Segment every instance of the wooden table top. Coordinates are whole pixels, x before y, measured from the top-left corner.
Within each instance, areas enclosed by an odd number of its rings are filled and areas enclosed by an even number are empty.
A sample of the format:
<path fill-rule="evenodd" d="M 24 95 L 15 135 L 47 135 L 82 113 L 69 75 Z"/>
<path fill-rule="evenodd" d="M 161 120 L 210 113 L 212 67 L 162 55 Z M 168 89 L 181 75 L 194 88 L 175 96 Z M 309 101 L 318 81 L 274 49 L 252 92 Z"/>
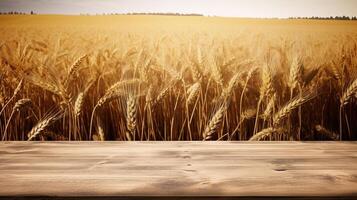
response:
<path fill-rule="evenodd" d="M 296 142 L 268 142 L 264 143 L 238 142 L 1 142 L 0 147 L 0 196 L 48 196 L 52 197 L 125 196 L 199 196 L 203 197 L 212 196 L 248 197 L 255 196 L 293 196 L 308 197 L 357 196 L 357 142 L 314 142 L 310 143 Z"/>

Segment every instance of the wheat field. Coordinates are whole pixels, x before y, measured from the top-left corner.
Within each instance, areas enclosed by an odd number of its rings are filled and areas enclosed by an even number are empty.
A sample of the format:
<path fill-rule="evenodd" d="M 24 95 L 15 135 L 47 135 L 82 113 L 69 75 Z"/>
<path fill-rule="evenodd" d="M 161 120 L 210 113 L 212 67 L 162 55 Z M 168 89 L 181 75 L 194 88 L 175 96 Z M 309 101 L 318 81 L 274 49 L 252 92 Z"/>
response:
<path fill-rule="evenodd" d="M 217 140 L 266 140 L 270 141 L 291 140 L 303 141 L 316 140 L 355 140 L 357 136 L 357 23 L 353 21 L 293 20 L 264 20 L 210 17 L 140 16 L 72 16 L 39 15 L 35 16 L 0 16 L 0 140 L 122 140 L 126 141 Z"/>

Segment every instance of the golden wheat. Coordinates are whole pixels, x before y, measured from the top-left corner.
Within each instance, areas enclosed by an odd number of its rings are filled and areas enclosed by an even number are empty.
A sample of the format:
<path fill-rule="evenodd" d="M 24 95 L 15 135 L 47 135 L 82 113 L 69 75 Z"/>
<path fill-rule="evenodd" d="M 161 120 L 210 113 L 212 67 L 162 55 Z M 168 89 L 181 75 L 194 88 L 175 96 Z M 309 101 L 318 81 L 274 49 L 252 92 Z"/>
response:
<path fill-rule="evenodd" d="M 60 26 L 48 26 L 45 19 L 40 27 L 37 22 L 41 16 L 33 16 L 27 20 L 31 26 L 23 32 L 24 22 L 11 24 L 1 19 L 0 48 L 0 136 L 3 140 L 120 140 L 285 140 L 291 139 L 302 140 L 320 139 L 356 140 L 357 56 L 357 36 L 353 34 L 354 25 L 343 22 L 310 22 L 319 25 L 315 27 L 291 20 L 240 21 L 214 18 L 171 18 L 183 25 L 178 28 L 159 16 L 125 16 L 133 20 L 128 24 L 125 20 L 118 26 L 113 22 L 122 20 L 122 16 L 109 16 L 111 28 L 101 18 L 93 17 L 93 27 L 85 23 L 80 25 L 73 19 Z M 75 19 L 75 16 L 45 16 L 51 23 L 53 18 Z M 61 110 L 61 118 L 46 114 L 54 110 Z M 83 16 L 84 23 L 89 18 Z M 139 24 L 147 24 L 145 29 Z M 265 23 L 264 30 L 259 26 Z"/>

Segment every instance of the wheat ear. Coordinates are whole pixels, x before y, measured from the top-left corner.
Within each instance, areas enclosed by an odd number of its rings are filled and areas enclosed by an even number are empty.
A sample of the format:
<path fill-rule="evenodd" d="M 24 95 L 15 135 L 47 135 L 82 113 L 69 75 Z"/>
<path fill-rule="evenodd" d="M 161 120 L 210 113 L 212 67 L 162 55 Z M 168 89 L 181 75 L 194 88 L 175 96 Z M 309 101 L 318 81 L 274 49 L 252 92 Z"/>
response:
<path fill-rule="evenodd" d="M 147 93 L 145 97 L 145 108 L 146 108 L 152 105 L 153 103 L 153 87 L 154 86 L 150 85 L 147 91 Z"/>
<path fill-rule="evenodd" d="M 19 83 L 15 89 L 12 96 L 2 108 L 0 112 L 0 117 L 1 115 L 7 106 L 18 94 L 22 88 L 23 86 L 23 82 L 24 82 L 22 78 Z"/>
<path fill-rule="evenodd" d="M 236 73 L 230 80 L 228 84 L 227 89 L 226 87 L 222 93 L 221 98 L 223 100 L 229 100 L 232 95 L 235 88 L 236 88 L 241 77 L 241 73 Z"/>
<path fill-rule="evenodd" d="M 339 135 L 338 135 L 335 133 L 326 129 L 326 128 L 320 125 L 316 125 L 315 128 L 318 133 L 322 135 L 324 135 L 332 139 L 337 141 L 338 139 L 339 141 Z"/>
<path fill-rule="evenodd" d="M 263 119 L 266 121 L 271 115 L 271 114 L 273 111 L 276 99 L 276 95 L 274 94 L 269 101 L 267 105 L 263 114 Z"/>
<path fill-rule="evenodd" d="M 354 80 L 343 94 L 340 100 L 341 105 L 342 107 L 348 104 L 349 100 L 355 95 L 357 94 L 357 79 L 355 80 Z"/>
<path fill-rule="evenodd" d="M 84 93 L 82 92 L 80 93 L 79 93 L 76 99 L 74 107 L 74 112 L 77 117 L 79 117 L 82 111 L 84 99 Z"/>
<path fill-rule="evenodd" d="M 275 90 L 273 84 L 273 77 L 271 71 L 271 69 L 268 64 L 266 64 L 263 66 L 262 75 L 262 84 L 260 88 L 260 96 L 257 105 L 257 109 L 256 118 L 254 126 L 253 134 L 255 134 L 258 132 L 258 128 L 259 116 L 261 104 L 265 96 L 272 96 L 275 94 Z"/>
<path fill-rule="evenodd" d="M 289 84 L 292 91 L 293 90 L 299 85 L 301 85 L 303 72 L 303 68 L 299 61 L 298 57 L 294 57 L 290 70 L 289 80 Z"/>
<path fill-rule="evenodd" d="M 311 92 L 304 92 L 301 96 L 299 95 L 293 99 L 279 110 L 274 116 L 273 118 L 273 122 L 274 126 L 278 125 L 281 121 L 282 120 L 288 116 L 293 110 L 305 103 L 312 99 L 316 96 L 316 94 Z"/>
<path fill-rule="evenodd" d="M 97 103 L 94 107 L 92 111 L 90 123 L 89 138 L 93 137 L 92 136 L 92 130 L 93 120 L 96 109 L 111 101 L 116 99 L 122 95 L 122 92 L 119 88 L 118 90 L 119 85 L 117 84 L 115 84 L 109 88 L 104 95 L 104 96 L 99 99 Z"/>
<path fill-rule="evenodd" d="M 30 141 L 40 134 L 50 125 L 58 119 L 60 118 L 60 114 L 62 113 L 56 113 L 56 114 L 45 117 L 45 118 L 36 124 L 28 134 L 28 141 Z"/>
<path fill-rule="evenodd" d="M 162 101 L 169 93 L 171 88 L 173 87 L 171 86 L 167 86 L 169 87 L 164 88 L 159 94 L 156 98 L 153 103 L 155 105 Z"/>
<path fill-rule="evenodd" d="M 202 85 L 198 82 L 194 84 L 187 90 L 187 96 L 188 94 L 187 100 L 187 104 L 190 105 L 194 103 L 199 95 L 200 90 L 201 86 Z"/>
<path fill-rule="evenodd" d="M 99 140 L 101 141 L 105 141 L 105 137 L 104 128 L 103 130 L 102 126 L 98 126 L 98 132 Z"/>
<path fill-rule="evenodd" d="M 340 133 L 340 139 L 342 140 L 343 129 L 342 120 L 342 115 L 344 108 L 349 102 L 352 97 L 357 93 L 357 79 L 355 79 L 349 86 L 347 89 L 342 95 L 340 99 L 339 119 Z"/>
<path fill-rule="evenodd" d="M 2 141 L 4 141 L 7 135 L 7 130 L 11 120 L 13 116 L 16 111 L 19 111 L 24 107 L 30 104 L 31 102 L 31 100 L 29 99 L 21 99 L 15 103 L 15 106 L 14 106 L 9 118 L 7 122 L 5 127 L 3 136 Z"/>
<path fill-rule="evenodd" d="M 128 131 L 130 134 L 130 138 L 128 138 L 128 140 L 132 140 L 133 139 L 135 135 L 136 123 L 136 112 L 137 114 L 136 102 L 135 98 L 131 95 L 130 94 L 127 100 L 127 127 Z"/>
<path fill-rule="evenodd" d="M 224 113 L 226 109 L 224 105 L 218 109 L 209 122 L 204 131 L 203 134 L 204 141 L 207 140 L 211 140 L 213 136 L 213 135 L 217 133 L 220 127 L 223 120 Z"/>
<path fill-rule="evenodd" d="M 278 133 L 283 132 L 281 130 L 273 128 L 268 128 L 266 129 L 265 129 L 259 132 L 250 138 L 249 141 L 259 141 L 275 133 Z"/>
<path fill-rule="evenodd" d="M 260 99 L 264 99 L 262 98 L 267 95 L 268 96 L 273 96 L 271 95 L 275 94 L 275 90 L 273 82 L 273 76 L 271 70 L 271 69 L 267 64 L 263 67 L 262 76 L 262 85 L 260 89 Z"/>
<path fill-rule="evenodd" d="M 105 134 L 103 129 L 99 124 L 98 127 L 98 134 L 93 135 L 92 138 L 94 141 L 105 141 Z"/>
<path fill-rule="evenodd" d="M 68 79 L 71 79 L 78 69 L 79 67 L 85 59 L 87 56 L 88 55 L 84 55 L 82 56 L 73 63 L 69 69 L 68 75 Z"/>

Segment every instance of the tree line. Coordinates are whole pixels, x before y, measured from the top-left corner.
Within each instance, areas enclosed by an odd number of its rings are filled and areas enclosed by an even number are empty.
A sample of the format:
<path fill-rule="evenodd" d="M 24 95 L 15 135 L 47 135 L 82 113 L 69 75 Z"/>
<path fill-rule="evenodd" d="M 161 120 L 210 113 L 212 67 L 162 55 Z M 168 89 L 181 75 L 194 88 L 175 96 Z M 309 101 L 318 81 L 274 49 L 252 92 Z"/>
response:
<path fill-rule="evenodd" d="M 187 14 L 179 13 L 137 13 L 133 12 L 135 13 L 128 13 L 125 15 L 161 15 L 176 16 L 203 16 L 203 14 L 191 13 L 185 13 Z"/>
<path fill-rule="evenodd" d="M 33 15 L 37 14 L 33 12 L 35 11 L 30 11 L 29 13 L 23 12 L 14 11 L 10 11 L 8 12 L 0 12 L 0 15 Z"/>
<path fill-rule="evenodd" d="M 357 17 L 355 16 L 349 17 L 351 16 L 336 16 L 324 17 L 320 17 L 314 16 L 312 17 L 291 17 L 288 19 L 305 19 L 320 20 L 357 20 Z"/>
<path fill-rule="evenodd" d="M 118 13 L 109 13 L 95 14 L 98 15 L 159 15 L 176 16 L 204 16 L 203 14 L 191 13 L 184 13 L 186 14 L 180 13 L 158 13 L 160 12 L 154 13 L 145 13 L 133 12 L 131 13 L 126 13 L 122 14 Z M 34 15 L 37 14 L 32 11 L 28 13 L 24 12 L 12 11 L 8 12 L 0 12 L 0 15 Z M 82 15 L 92 15 L 90 14 L 79 14 Z"/>
<path fill-rule="evenodd" d="M 204 16 L 203 14 L 191 13 L 165 13 L 155 12 L 151 13 L 139 12 L 133 12 L 131 13 L 110 13 L 94 14 L 97 15 L 155 15 L 172 16 Z M 82 15 L 87 15 L 89 16 L 93 14 L 79 14 Z"/>

